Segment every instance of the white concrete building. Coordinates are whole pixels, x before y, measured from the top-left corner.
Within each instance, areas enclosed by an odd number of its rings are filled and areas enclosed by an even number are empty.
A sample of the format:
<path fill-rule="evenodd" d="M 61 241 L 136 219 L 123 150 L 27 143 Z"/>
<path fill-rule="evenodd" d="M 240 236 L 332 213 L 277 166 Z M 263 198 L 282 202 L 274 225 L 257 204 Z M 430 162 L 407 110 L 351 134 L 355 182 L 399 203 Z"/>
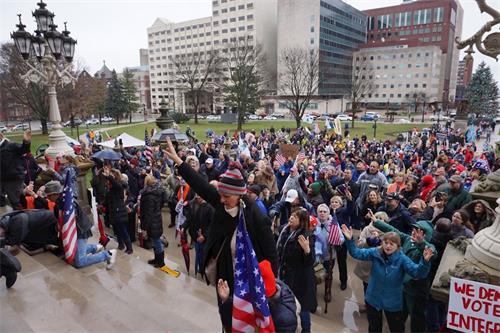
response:
<path fill-rule="evenodd" d="M 176 78 L 174 64 L 169 60 L 179 55 L 200 52 L 206 53 L 212 50 L 218 50 L 223 53 L 227 51 L 228 44 L 237 40 L 248 39 L 255 45 L 260 44 L 267 60 L 267 71 L 276 72 L 276 34 L 277 0 L 214 0 L 212 4 L 212 16 L 177 23 L 171 22 L 163 18 L 158 18 L 148 30 L 148 39 L 149 61 L 151 92 L 151 104 L 153 111 L 158 110 L 160 101 L 164 98 L 169 107 L 184 113 L 192 111 L 190 107 L 185 88 L 181 83 L 176 82 Z M 223 99 L 218 85 L 209 83 L 206 87 L 206 94 L 202 95 L 199 113 L 218 112 L 223 109 Z M 275 79 L 269 83 L 268 88 L 275 89 L 276 83 Z M 215 82 L 219 78 L 214 78 Z"/>
<path fill-rule="evenodd" d="M 134 75 L 134 82 L 137 90 L 136 94 L 137 102 L 139 105 L 139 112 L 151 113 L 151 103 L 150 88 L 149 69 L 148 65 L 142 65 L 144 66 L 130 67 L 125 68 Z M 120 75 L 123 76 L 123 74 Z"/>
<path fill-rule="evenodd" d="M 438 46 L 407 47 L 407 45 L 369 48 L 362 49 L 353 54 L 353 71 L 363 75 L 370 75 L 366 79 L 373 80 L 374 91 L 363 98 L 363 102 L 376 106 L 384 106 L 396 103 L 406 103 L 412 97 L 414 92 L 424 93 L 429 102 L 439 101 L 443 93 L 443 85 L 446 56 Z M 366 66 L 367 70 L 362 70 Z"/>

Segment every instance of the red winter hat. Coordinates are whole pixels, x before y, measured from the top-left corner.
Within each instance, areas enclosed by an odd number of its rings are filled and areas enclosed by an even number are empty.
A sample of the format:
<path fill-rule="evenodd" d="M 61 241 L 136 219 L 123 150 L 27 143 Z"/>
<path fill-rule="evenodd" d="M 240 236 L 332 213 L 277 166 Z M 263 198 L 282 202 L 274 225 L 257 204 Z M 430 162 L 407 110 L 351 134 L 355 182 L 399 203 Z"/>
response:
<path fill-rule="evenodd" d="M 271 297 L 275 294 L 277 289 L 276 286 L 276 280 L 269 261 L 268 260 L 264 260 L 259 263 L 259 267 L 264 283 L 266 297 Z"/>
<path fill-rule="evenodd" d="M 425 175 L 422 179 L 423 184 L 428 185 L 432 184 L 434 181 L 434 179 L 432 175 Z"/>

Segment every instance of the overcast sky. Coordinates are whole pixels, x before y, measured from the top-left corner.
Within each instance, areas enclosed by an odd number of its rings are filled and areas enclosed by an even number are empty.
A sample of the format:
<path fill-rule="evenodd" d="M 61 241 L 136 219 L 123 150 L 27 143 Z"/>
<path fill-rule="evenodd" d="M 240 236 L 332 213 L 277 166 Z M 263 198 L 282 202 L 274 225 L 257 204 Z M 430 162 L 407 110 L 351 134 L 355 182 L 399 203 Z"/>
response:
<path fill-rule="evenodd" d="M 147 48 L 147 28 L 151 26 L 157 17 L 162 17 L 174 22 L 182 21 L 211 15 L 211 6 L 212 0 L 44 0 L 48 4 L 47 9 L 55 13 L 55 22 L 62 31 L 64 21 L 68 21 L 68 29 L 73 37 L 77 39 L 78 43 L 76 47 L 75 58 L 86 66 L 91 74 L 97 71 L 105 59 L 107 66 L 120 72 L 124 67 L 139 65 L 139 48 Z M 14 31 L 18 13 L 23 15 L 23 23 L 27 26 L 27 30 L 31 32 L 35 29 L 36 25 L 30 11 L 35 10 L 38 0 L 0 0 L 0 42 L 3 43 L 10 40 L 10 32 Z M 479 13 L 475 0 L 460 0 L 464 12 L 462 39 L 468 38 L 478 30 L 491 16 Z M 343 0 L 361 10 L 399 4 L 402 0 Z M 477 53 L 474 56 L 476 66 L 484 59 L 493 70 L 496 81 L 500 81 L 500 64 L 493 59 Z M 499 0 L 488 0 L 489 4 L 499 8 Z"/>

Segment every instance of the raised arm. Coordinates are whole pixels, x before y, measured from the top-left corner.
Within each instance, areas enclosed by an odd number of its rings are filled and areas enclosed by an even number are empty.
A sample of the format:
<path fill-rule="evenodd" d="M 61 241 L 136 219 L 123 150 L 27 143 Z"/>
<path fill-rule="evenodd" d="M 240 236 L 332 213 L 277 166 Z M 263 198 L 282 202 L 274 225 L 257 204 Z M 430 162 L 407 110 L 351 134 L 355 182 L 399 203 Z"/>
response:
<path fill-rule="evenodd" d="M 183 162 L 181 158 L 178 156 L 172 143 L 169 138 L 167 141 L 167 146 L 166 153 L 168 157 L 174 161 L 175 165 L 177 165 L 179 173 L 196 193 L 198 194 L 206 201 L 214 207 L 220 204 L 220 197 L 218 192 L 216 188 L 210 185 L 207 181 L 191 168 L 188 164 Z"/>

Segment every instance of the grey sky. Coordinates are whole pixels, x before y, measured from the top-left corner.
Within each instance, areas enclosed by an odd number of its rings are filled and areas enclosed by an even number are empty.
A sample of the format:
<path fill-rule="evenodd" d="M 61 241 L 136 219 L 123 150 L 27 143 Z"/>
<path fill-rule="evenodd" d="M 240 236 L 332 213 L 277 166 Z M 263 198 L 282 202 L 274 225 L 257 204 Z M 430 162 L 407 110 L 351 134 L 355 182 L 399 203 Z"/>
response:
<path fill-rule="evenodd" d="M 44 0 L 48 4 L 47 8 L 55 13 L 55 20 L 61 29 L 64 21 L 68 21 L 68 29 L 78 41 L 75 54 L 76 59 L 84 64 L 92 74 L 101 67 L 104 59 L 109 67 L 120 71 L 127 66 L 139 66 L 139 53 L 138 48 L 147 48 L 147 28 L 152 25 L 157 17 L 163 17 L 172 21 L 177 22 L 211 15 L 211 0 L 48 0 Z M 32 32 L 36 26 L 31 13 L 36 7 L 37 0 L 0 0 L 0 42 L 3 43 L 10 40 L 10 32 L 16 29 L 17 18 L 16 14 L 21 13 L 28 31 Z M 488 15 L 479 13 L 475 0 L 459 0 L 464 10 L 464 20 L 462 38 L 468 38 L 478 30 L 488 20 L 492 18 Z M 361 10 L 399 4 L 402 0 L 343 0 Z M 493 70 L 496 81 L 500 81 L 500 64 L 491 58 L 475 53 L 475 67 L 484 59 Z M 489 4 L 498 8 L 498 0 L 488 0 Z"/>

